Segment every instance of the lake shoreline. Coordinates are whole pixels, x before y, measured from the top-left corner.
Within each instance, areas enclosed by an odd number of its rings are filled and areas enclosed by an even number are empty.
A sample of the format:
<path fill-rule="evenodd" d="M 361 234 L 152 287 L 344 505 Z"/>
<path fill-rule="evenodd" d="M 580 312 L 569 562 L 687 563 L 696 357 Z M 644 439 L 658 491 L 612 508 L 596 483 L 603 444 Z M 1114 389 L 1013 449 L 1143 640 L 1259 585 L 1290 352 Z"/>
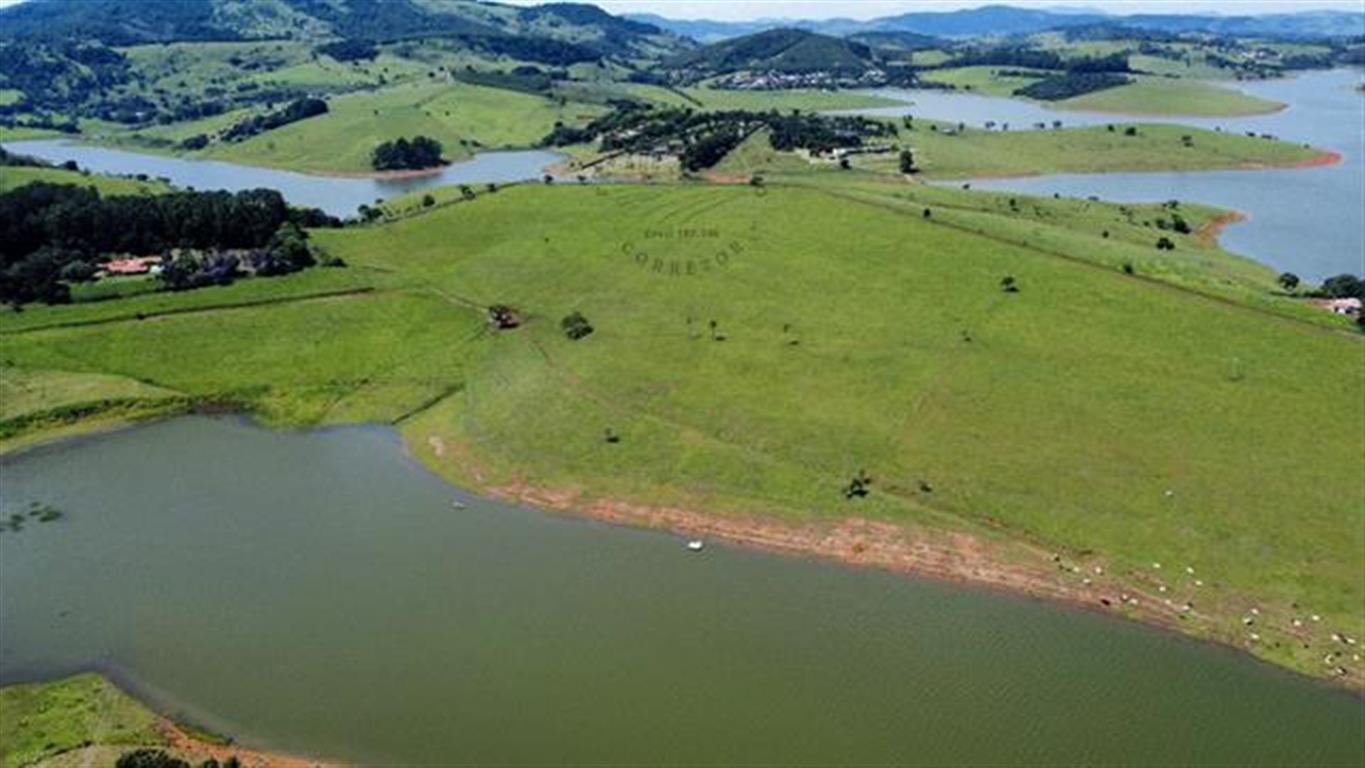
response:
<path fill-rule="evenodd" d="M 1252 660 L 1331 688 L 1365 697 L 1365 678 L 1313 674 L 1252 652 L 1253 642 L 1221 632 L 1217 618 L 1163 599 L 1153 574 L 1116 574 L 1098 557 L 1049 549 L 1012 535 L 1002 542 L 959 531 L 921 529 L 854 516 L 799 525 L 767 514 L 734 517 L 677 507 L 640 504 L 612 498 L 586 498 L 571 490 L 541 487 L 520 482 L 505 484 L 489 483 L 479 471 L 460 469 L 455 477 L 442 471 L 442 459 L 470 458 L 465 446 L 450 446 L 439 435 L 429 435 L 423 445 L 402 436 L 410 458 L 454 487 L 499 500 L 551 513 L 568 515 L 625 527 L 667 531 L 683 539 L 714 540 L 747 549 L 821 560 L 855 568 L 868 568 L 1028 597 L 1137 623 L 1193 640 L 1211 643 Z"/>
<path fill-rule="evenodd" d="M 1046 548 L 1015 536 L 990 540 L 968 532 L 917 528 L 850 515 L 821 522 L 796 524 L 771 515 L 729 516 L 678 507 L 650 505 L 609 498 L 586 498 L 576 492 L 521 483 L 490 483 L 477 471 L 442 472 L 447 458 L 468 457 L 466 450 L 452 447 L 436 435 L 430 435 L 422 447 L 395 430 L 394 434 L 411 461 L 438 477 L 452 489 L 537 510 L 631 528 L 670 532 L 685 539 L 710 539 L 743 548 L 789 556 L 812 558 L 856 568 L 869 568 L 1029 597 L 1130 621 L 1223 647 L 1256 661 L 1330 687 L 1365 696 L 1365 678 L 1316 675 L 1253 653 L 1253 643 L 1221 633 L 1215 617 L 1163 600 L 1152 575 L 1130 573 L 1120 576 L 1101 558 Z M 0 466 L 32 452 L 58 449 L 186 416 L 186 412 L 177 410 L 119 423 L 97 422 L 82 430 L 80 425 L 0 451 Z M 1241 212 L 1229 211 L 1203 225 L 1212 238 L 1226 225 L 1246 218 Z M 218 412 L 260 429 L 281 429 L 258 423 L 248 411 Z M 329 430 L 345 424 L 281 428 L 285 431 Z M 392 429 L 391 425 L 367 424 L 374 427 Z"/>
<path fill-rule="evenodd" d="M 921 174 L 928 183 L 936 184 L 953 183 L 969 183 L 976 180 L 1043 179 L 1052 176 L 1088 176 L 1103 177 L 1107 175 L 1128 174 L 1214 173 L 1228 171 L 1255 171 L 1288 170 L 1336 166 L 1344 161 L 1343 154 L 1335 150 L 1319 147 L 1312 147 L 1318 153 L 1312 157 L 1282 164 L 1262 163 L 1246 163 L 1221 167 L 1189 169 L 1136 169 L 1119 167 L 1096 171 L 1047 170 L 1015 172 L 1007 171 L 976 173 L 963 176 L 949 175 L 937 176 L 930 170 Z"/>

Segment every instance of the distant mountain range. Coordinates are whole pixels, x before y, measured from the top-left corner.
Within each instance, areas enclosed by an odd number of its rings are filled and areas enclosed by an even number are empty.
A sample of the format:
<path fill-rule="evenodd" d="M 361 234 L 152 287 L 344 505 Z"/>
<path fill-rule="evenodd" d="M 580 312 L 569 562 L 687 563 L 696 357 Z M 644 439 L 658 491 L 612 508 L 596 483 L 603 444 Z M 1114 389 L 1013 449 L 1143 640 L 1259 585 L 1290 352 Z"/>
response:
<path fill-rule="evenodd" d="M 797 28 L 829 35 L 845 36 L 870 32 L 901 31 L 933 36 L 954 38 L 1027 34 L 1058 28 L 1115 24 L 1133 28 L 1169 32 L 1201 32 L 1226 35 L 1289 38 L 1348 37 L 1365 35 L 1365 12 L 1315 11 L 1287 14 L 1222 16 L 1182 14 L 1145 14 L 1117 15 L 1089 9 L 1035 9 L 998 5 L 990 5 L 972 9 L 943 12 L 913 12 L 862 21 L 844 18 L 816 20 L 794 19 L 768 19 L 740 22 L 725 22 L 705 20 L 676 20 L 653 14 L 633 14 L 626 17 L 703 42 L 712 42 L 776 28 Z"/>

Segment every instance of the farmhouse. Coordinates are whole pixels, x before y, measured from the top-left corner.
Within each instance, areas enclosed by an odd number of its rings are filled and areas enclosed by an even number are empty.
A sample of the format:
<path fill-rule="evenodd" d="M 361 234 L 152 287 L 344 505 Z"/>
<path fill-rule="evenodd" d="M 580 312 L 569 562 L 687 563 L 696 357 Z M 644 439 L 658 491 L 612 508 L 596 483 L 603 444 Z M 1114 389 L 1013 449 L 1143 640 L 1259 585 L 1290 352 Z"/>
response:
<path fill-rule="evenodd" d="M 110 275 L 134 275 L 160 272 L 162 258 L 158 256 L 150 256 L 111 260 L 103 265 L 104 271 Z"/>
<path fill-rule="evenodd" d="M 1323 299 L 1315 300 L 1313 303 L 1336 314 L 1356 317 L 1360 315 L 1362 310 L 1362 303 L 1361 299 L 1353 297 L 1345 297 L 1347 298 Z"/>

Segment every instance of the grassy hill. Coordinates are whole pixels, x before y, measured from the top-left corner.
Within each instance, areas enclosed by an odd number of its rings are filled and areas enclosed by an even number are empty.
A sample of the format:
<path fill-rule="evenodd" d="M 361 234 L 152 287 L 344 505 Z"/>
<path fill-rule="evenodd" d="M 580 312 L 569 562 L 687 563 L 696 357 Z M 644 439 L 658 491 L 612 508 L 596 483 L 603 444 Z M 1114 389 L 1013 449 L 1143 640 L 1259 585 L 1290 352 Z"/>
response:
<path fill-rule="evenodd" d="M 570 124 L 584 123 L 607 110 L 595 105 L 572 102 L 561 104 L 553 98 L 461 83 L 420 83 L 340 96 L 331 101 L 329 113 L 255 136 L 240 143 L 215 144 L 204 154 L 231 161 L 312 171 L 369 172 L 371 152 L 377 143 L 398 138 L 425 134 L 443 143 L 447 159 L 467 158 L 480 148 L 535 146 L 560 121 Z"/>
<path fill-rule="evenodd" d="M 1068 99 L 1047 103 L 1056 108 L 1143 115 L 1239 116 L 1272 112 L 1283 107 L 1280 103 L 1249 95 L 1233 89 L 1194 79 L 1180 79 L 1161 77 L 1137 77 L 1132 83 L 1102 90 Z M 1016 67 L 970 66 L 927 71 L 921 76 L 927 81 L 952 85 L 957 88 L 993 96 L 1009 97 L 1021 88 L 1037 82 L 1037 78 L 1020 74 L 1031 70 Z M 1040 78 L 1049 74 L 1043 70 L 1032 70 Z"/>
<path fill-rule="evenodd" d="M 253 281 L 234 286 L 239 304 L 218 309 L 202 292 L 123 299 L 125 314 L 86 325 L 100 305 L 34 309 L 0 322 L 6 378 L 51 372 L 116 375 L 189 396 L 235 400 L 273 425 L 375 420 L 397 423 L 415 454 L 454 481 L 579 507 L 677 508 L 735 521 L 757 516 L 778 526 L 829 525 L 851 517 L 887 523 L 908 536 L 979 543 L 1002 568 L 1021 568 L 1074 592 L 1131 590 L 1144 604 L 1116 610 L 1222 640 L 1297 669 L 1320 675 L 1330 630 L 1360 636 L 1365 628 L 1359 431 L 1365 400 L 1360 337 L 1302 320 L 1280 300 L 1205 290 L 1237 274 L 1248 285 L 1274 278 L 1182 234 L 1174 252 L 1157 254 L 1145 223 L 1163 208 L 989 195 L 885 182 L 856 173 L 803 186 L 517 186 L 382 226 L 315 233 L 317 240 L 352 266 L 342 272 L 374 290 L 245 306 Z M 516 331 L 490 332 L 482 309 L 498 302 L 518 307 L 529 321 Z M 151 301 L 199 304 L 200 309 L 135 320 L 130 314 Z M 566 339 L 559 319 L 578 310 L 597 330 L 581 342 Z M 1068 563 L 1106 571 L 1094 588 L 1050 559 L 1054 551 Z M 860 469 L 875 479 L 868 497 L 849 500 L 841 491 Z M 1259 640 L 1251 641 L 1240 620 L 1253 605 L 1260 611 Z M 1319 613 L 1324 623 L 1292 629 L 1290 618 Z M 1130 276 L 1114 262 L 1151 253 Z M 1215 212 L 1194 207 L 1185 214 L 1197 225 Z M 281 292 L 308 274 L 269 281 Z"/>
<path fill-rule="evenodd" d="M 162 192 L 169 189 L 168 185 L 158 181 L 140 181 L 136 179 L 84 173 L 49 167 L 0 166 L 0 193 L 34 182 L 43 182 L 94 187 L 103 194 L 114 195 L 127 195 Z"/>
<path fill-rule="evenodd" d="M 1283 104 L 1249 95 L 1235 90 L 1194 80 L 1143 77 L 1128 85 L 1091 93 L 1056 103 L 1060 108 L 1132 114 L 1164 114 L 1206 116 L 1230 116 L 1268 113 L 1283 108 Z"/>
<path fill-rule="evenodd" d="M 650 25 L 612 16 L 589 4 L 549 3 L 529 8 L 463 0 L 251 0 L 45 0 L 12 7 L 0 12 L 0 38 L 43 40 L 93 39 L 115 46 L 192 41 L 205 42 L 288 39 L 314 41 L 340 38 L 379 41 L 438 36 L 505 37 L 535 37 L 583 45 L 603 55 L 638 56 L 687 47 L 687 42 Z"/>
<path fill-rule="evenodd" d="M 746 70 L 788 72 L 794 73 L 836 70 L 861 70 L 875 61 L 872 51 L 868 46 L 848 40 L 790 28 L 769 30 L 712 44 L 686 53 L 665 62 L 665 67 L 715 74 Z"/>
<path fill-rule="evenodd" d="M 901 130 L 900 139 L 915 149 L 917 166 L 926 174 L 934 178 L 1169 170 L 1208 170 L 1236 168 L 1290 166 L 1320 158 L 1322 151 L 1296 144 L 1224 132 L 1158 123 L 1115 123 L 1112 131 L 1105 126 L 1036 130 L 990 130 L 917 120 L 915 131 Z M 896 171 L 896 156 L 856 157 L 855 164 L 889 172 Z M 1125 134 L 1132 127 L 1137 135 Z"/>

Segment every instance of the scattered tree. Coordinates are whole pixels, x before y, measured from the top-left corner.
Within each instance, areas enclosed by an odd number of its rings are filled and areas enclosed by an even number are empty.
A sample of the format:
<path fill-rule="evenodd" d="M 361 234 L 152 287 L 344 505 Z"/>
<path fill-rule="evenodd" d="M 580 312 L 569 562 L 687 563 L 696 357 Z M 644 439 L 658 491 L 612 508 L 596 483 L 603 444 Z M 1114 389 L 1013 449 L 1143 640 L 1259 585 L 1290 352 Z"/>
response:
<path fill-rule="evenodd" d="M 564 317 L 561 321 L 561 327 L 566 336 L 571 340 L 579 340 L 593 333 L 594 329 L 584 315 L 576 311 Z"/>
<path fill-rule="evenodd" d="M 902 174 L 912 174 L 916 173 L 918 169 L 916 168 L 913 151 L 907 148 L 901 151 L 899 155 L 899 169 Z"/>
<path fill-rule="evenodd" d="M 1292 292 L 1296 290 L 1300 283 L 1300 279 L 1295 273 L 1285 272 L 1279 275 L 1277 279 L 1280 286 L 1287 292 Z"/>
<path fill-rule="evenodd" d="M 1327 279 L 1323 283 L 1321 293 L 1328 298 L 1359 298 L 1365 301 L 1365 281 L 1351 274 L 1341 274 Z"/>
<path fill-rule="evenodd" d="M 869 494 L 873 479 L 861 468 L 844 489 L 843 492 L 846 499 L 863 498 Z"/>

